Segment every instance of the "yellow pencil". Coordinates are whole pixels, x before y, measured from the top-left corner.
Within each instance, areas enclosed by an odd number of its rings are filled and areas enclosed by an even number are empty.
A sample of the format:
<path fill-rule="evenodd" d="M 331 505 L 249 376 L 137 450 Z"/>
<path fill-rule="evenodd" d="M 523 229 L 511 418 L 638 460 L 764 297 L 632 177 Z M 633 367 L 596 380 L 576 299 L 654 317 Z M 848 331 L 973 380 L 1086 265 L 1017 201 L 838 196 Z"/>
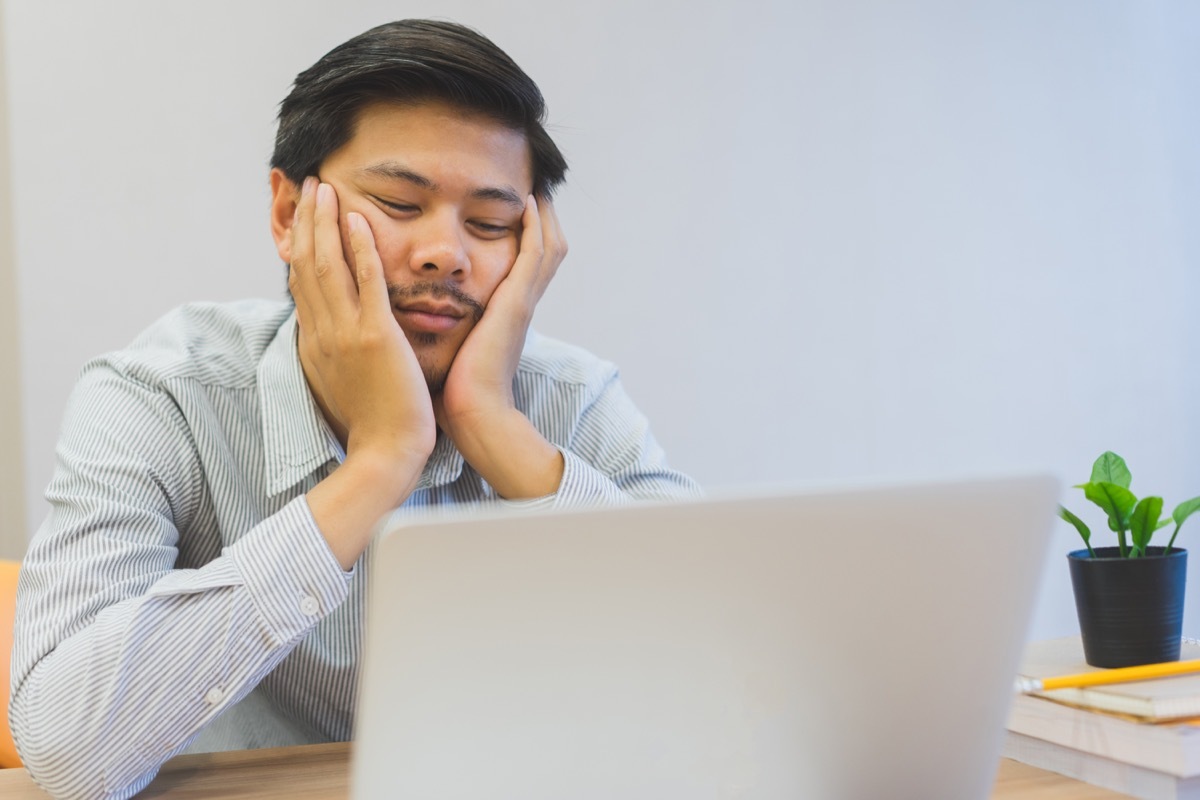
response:
<path fill-rule="evenodd" d="M 1016 691 L 1020 693 L 1038 692 L 1066 688 L 1078 688 L 1161 678 L 1184 674 L 1200 672 L 1200 659 L 1110 669 L 1102 671 L 1060 676 L 1040 679 L 1020 676 L 1016 679 Z"/>

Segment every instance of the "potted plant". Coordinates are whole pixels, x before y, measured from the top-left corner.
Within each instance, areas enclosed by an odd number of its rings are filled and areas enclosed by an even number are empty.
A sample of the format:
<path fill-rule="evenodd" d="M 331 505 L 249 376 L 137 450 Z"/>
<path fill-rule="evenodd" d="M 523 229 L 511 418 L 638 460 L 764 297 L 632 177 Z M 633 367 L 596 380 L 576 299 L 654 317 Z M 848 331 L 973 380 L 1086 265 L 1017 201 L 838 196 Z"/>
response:
<path fill-rule="evenodd" d="M 1163 498 L 1156 496 L 1136 497 L 1130 489 L 1131 474 L 1123 458 L 1108 450 L 1095 461 L 1089 482 L 1076 486 L 1107 515 L 1108 526 L 1117 536 L 1117 546 L 1092 547 L 1090 528 L 1076 515 L 1059 505 L 1059 516 L 1076 527 L 1087 548 L 1067 554 L 1086 660 L 1092 666 L 1111 668 L 1179 660 L 1186 575 L 1186 550 L 1172 547 L 1184 521 L 1200 507 L 1200 496 L 1178 504 L 1170 515 L 1162 518 Z M 1155 532 L 1173 523 L 1174 529 L 1165 547 L 1149 545 Z"/>

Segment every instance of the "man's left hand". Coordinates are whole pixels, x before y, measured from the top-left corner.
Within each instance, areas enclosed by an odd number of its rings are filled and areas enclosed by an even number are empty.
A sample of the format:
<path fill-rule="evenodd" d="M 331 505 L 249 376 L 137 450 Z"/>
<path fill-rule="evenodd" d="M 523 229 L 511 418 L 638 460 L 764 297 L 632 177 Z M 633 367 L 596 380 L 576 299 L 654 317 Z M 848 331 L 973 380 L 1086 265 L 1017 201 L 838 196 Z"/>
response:
<path fill-rule="evenodd" d="M 523 216 L 520 249 L 511 270 L 493 293 L 485 311 L 460 348 L 447 375 L 443 390 L 433 403 L 438 422 L 465 458 L 502 496 L 510 499 L 538 497 L 557 491 L 563 471 L 562 455 L 516 408 L 513 395 L 513 381 L 534 311 L 566 254 L 568 247 L 552 205 L 547 199 L 540 203 L 530 194 Z"/>

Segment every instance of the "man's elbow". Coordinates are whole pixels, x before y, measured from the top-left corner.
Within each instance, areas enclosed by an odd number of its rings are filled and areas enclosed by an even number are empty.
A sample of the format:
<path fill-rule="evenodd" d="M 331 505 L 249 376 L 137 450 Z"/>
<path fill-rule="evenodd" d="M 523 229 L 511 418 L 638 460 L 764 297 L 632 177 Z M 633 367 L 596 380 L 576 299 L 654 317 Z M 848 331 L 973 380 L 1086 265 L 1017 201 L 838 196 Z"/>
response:
<path fill-rule="evenodd" d="M 104 800 L 128 797 L 134 793 L 130 787 L 107 787 L 106 782 L 107 769 L 101 758 L 107 752 L 112 753 L 114 743 L 103 743 L 98 735 L 88 733 L 89 726 L 80 720 L 87 715 L 77 713 L 60 699 L 57 703 L 44 701 L 29 680 L 25 681 L 11 696 L 8 712 L 10 725 L 18 754 L 34 781 L 57 800 Z"/>

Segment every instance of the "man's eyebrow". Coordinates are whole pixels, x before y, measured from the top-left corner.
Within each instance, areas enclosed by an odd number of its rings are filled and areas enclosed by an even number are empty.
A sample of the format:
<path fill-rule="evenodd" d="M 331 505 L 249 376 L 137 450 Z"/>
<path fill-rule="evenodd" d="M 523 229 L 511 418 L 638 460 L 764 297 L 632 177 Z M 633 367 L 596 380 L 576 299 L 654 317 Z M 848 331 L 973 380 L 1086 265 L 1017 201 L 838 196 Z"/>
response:
<path fill-rule="evenodd" d="M 474 190 L 471 194 L 472 198 L 483 200 L 496 200 L 511 206 L 514 210 L 523 212 L 526 204 L 521 195 L 511 186 L 503 186 L 501 187 L 484 187 Z"/>
<path fill-rule="evenodd" d="M 394 161 L 385 161 L 369 165 L 360 169 L 360 173 L 392 180 L 402 180 L 413 184 L 421 188 L 436 191 L 438 188 L 437 184 L 428 178 Z"/>
<path fill-rule="evenodd" d="M 392 180 L 405 181 L 423 189 L 435 192 L 439 191 L 440 186 L 429 178 L 414 171 L 395 161 L 383 161 L 363 167 L 358 170 L 361 174 Z M 471 198 L 488 201 L 500 201 L 519 212 L 523 212 L 526 204 L 523 196 L 512 186 L 505 185 L 492 187 L 481 187 L 471 191 Z"/>

